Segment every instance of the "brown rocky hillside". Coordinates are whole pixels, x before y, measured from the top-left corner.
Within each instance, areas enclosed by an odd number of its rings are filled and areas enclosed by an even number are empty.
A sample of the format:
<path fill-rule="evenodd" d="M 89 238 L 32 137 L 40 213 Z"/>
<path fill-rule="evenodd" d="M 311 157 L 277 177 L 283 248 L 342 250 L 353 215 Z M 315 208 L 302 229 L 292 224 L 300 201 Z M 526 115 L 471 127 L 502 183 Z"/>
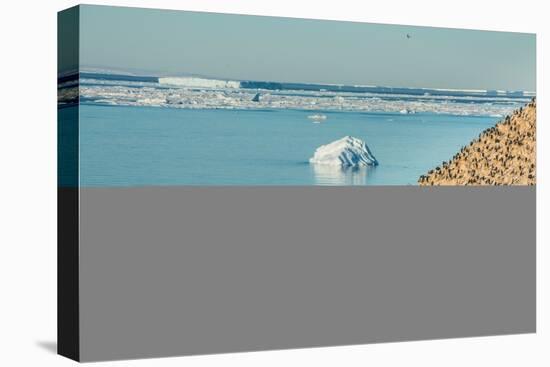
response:
<path fill-rule="evenodd" d="M 418 181 L 419 185 L 534 185 L 536 181 L 536 102 L 534 98 L 529 104 L 515 111 L 492 127 L 481 133 L 478 139 L 472 141 L 469 145 L 464 147 L 451 159 L 420 177 Z"/>

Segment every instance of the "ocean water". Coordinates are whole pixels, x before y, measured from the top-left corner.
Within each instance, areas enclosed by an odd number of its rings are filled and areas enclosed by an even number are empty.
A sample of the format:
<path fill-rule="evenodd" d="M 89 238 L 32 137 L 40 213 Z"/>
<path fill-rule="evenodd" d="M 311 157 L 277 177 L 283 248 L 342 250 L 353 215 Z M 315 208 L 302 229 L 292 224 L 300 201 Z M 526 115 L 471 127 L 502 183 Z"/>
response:
<path fill-rule="evenodd" d="M 407 114 L 383 112 L 315 111 L 328 117 L 320 123 L 313 123 L 308 117 L 313 111 L 292 109 L 188 109 L 151 106 L 131 106 L 85 103 L 80 106 L 80 186 L 236 185 L 416 185 L 419 176 L 452 157 L 462 146 L 467 144 L 485 129 L 495 124 L 499 118 L 495 116 L 462 116 L 437 113 L 423 113 Z M 364 140 L 378 161 L 380 166 L 348 169 L 312 165 L 308 161 L 318 146 L 329 143 L 346 135 L 350 135 Z"/>
<path fill-rule="evenodd" d="M 83 71 L 58 78 L 58 92 L 60 136 L 67 135 L 68 139 L 61 139 L 60 158 L 60 184 L 89 186 L 229 185 L 416 185 L 419 177 L 449 159 L 464 146 L 505 115 L 528 102 L 535 93 L 526 91 L 466 90 L 347 85 L 311 84 L 217 79 L 192 76 L 166 77 Z M 344 168 L 310 164 L 309 159 L 318 147 L 349 135 L 364 140 L 379 163 L 377 167 Z M 320 114 L 327 117 L 319 123 L 314 123 L 308 116 Z M 76 133 L 79 137 L 79 162 L 76 155 Z M 79 177 L 70 174 L 79 163 Z M 79 125 L 74 124 L 78 103 Z"/>

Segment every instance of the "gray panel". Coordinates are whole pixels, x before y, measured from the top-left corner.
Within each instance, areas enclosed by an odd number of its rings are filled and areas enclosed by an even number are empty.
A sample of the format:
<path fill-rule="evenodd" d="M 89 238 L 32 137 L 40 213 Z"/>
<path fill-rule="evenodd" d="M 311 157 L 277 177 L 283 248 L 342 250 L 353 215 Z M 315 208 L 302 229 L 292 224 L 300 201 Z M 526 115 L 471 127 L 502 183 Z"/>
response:
<path fill-rule="evenodd" d="M 81 360 L 98 360 L 243 351 L 531 332 L 535 332 L 535 187 L 367 187 L 159 187 L 151 188 L 81 188 L 80 277 Z"/>

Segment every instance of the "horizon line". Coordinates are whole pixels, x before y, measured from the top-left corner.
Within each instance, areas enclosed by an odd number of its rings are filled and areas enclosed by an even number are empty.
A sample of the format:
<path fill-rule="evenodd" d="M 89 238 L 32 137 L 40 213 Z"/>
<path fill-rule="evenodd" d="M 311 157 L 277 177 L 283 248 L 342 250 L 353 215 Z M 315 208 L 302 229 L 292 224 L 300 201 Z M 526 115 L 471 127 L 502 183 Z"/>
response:
<path fill-rule="evenodd" d="M 82 66 L 77 70 L 72 70 L 59 73 L 58 76 L 84 72 L 85 73 L 129 76 L 142 77 L 169 78 L 198 78 L 210 80 L 232 81 L 239 82 L 258 82 L 281 83 L 288 83 L 310 85 L 345 86 L 349 87 L 384 88 L 398 88 L 426 90 L 447 91 L 452 92 L 456 91 L 469 92 L 475 92 L 479 93 L 492 91 L 501 92 L 522 92 L 536 95 L 536 90 L 510 89 L 493 89 L 489 88 L 485 89 L 469 88 L 453 88 L 431 87 L 424 86 L 418 87 L 387 85 L 361 84 L 330 83 L 326 82 L 279 81 L 275 80 L 240 79 L 186 72 L 182 72 L 170 74 L 166 74 L 160 71 L 147 70 L 143 69 L 124 69 L 100 66 Z"/>

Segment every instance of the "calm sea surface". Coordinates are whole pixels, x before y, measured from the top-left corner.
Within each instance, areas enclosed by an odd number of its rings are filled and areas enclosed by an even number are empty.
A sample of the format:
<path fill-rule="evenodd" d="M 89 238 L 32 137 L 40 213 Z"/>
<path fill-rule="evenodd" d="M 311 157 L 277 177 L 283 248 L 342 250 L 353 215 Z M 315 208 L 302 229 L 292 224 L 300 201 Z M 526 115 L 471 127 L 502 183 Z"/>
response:
<path fill-rule="evenodd" d="M 297 110 L 197 110 L 151 107 L 103 106 L 83 104 L 80 109 L 80 185 L 85 186 L 213 185 L 415 185 L 419 176 L 448 159 L 485 129 L 493 125 L 500 118 L 428 114 L 409 114 L 334 112 L 322 112 L 328 119 L 317 124 L 306 118 L 313 112 Z M 380 166 L 357 169 L 341 169 L 310 165 L 308 160 L 320 145 L 329 143 L 346 135 L 354 136 L 365 141 L 379 162 Z"/>

